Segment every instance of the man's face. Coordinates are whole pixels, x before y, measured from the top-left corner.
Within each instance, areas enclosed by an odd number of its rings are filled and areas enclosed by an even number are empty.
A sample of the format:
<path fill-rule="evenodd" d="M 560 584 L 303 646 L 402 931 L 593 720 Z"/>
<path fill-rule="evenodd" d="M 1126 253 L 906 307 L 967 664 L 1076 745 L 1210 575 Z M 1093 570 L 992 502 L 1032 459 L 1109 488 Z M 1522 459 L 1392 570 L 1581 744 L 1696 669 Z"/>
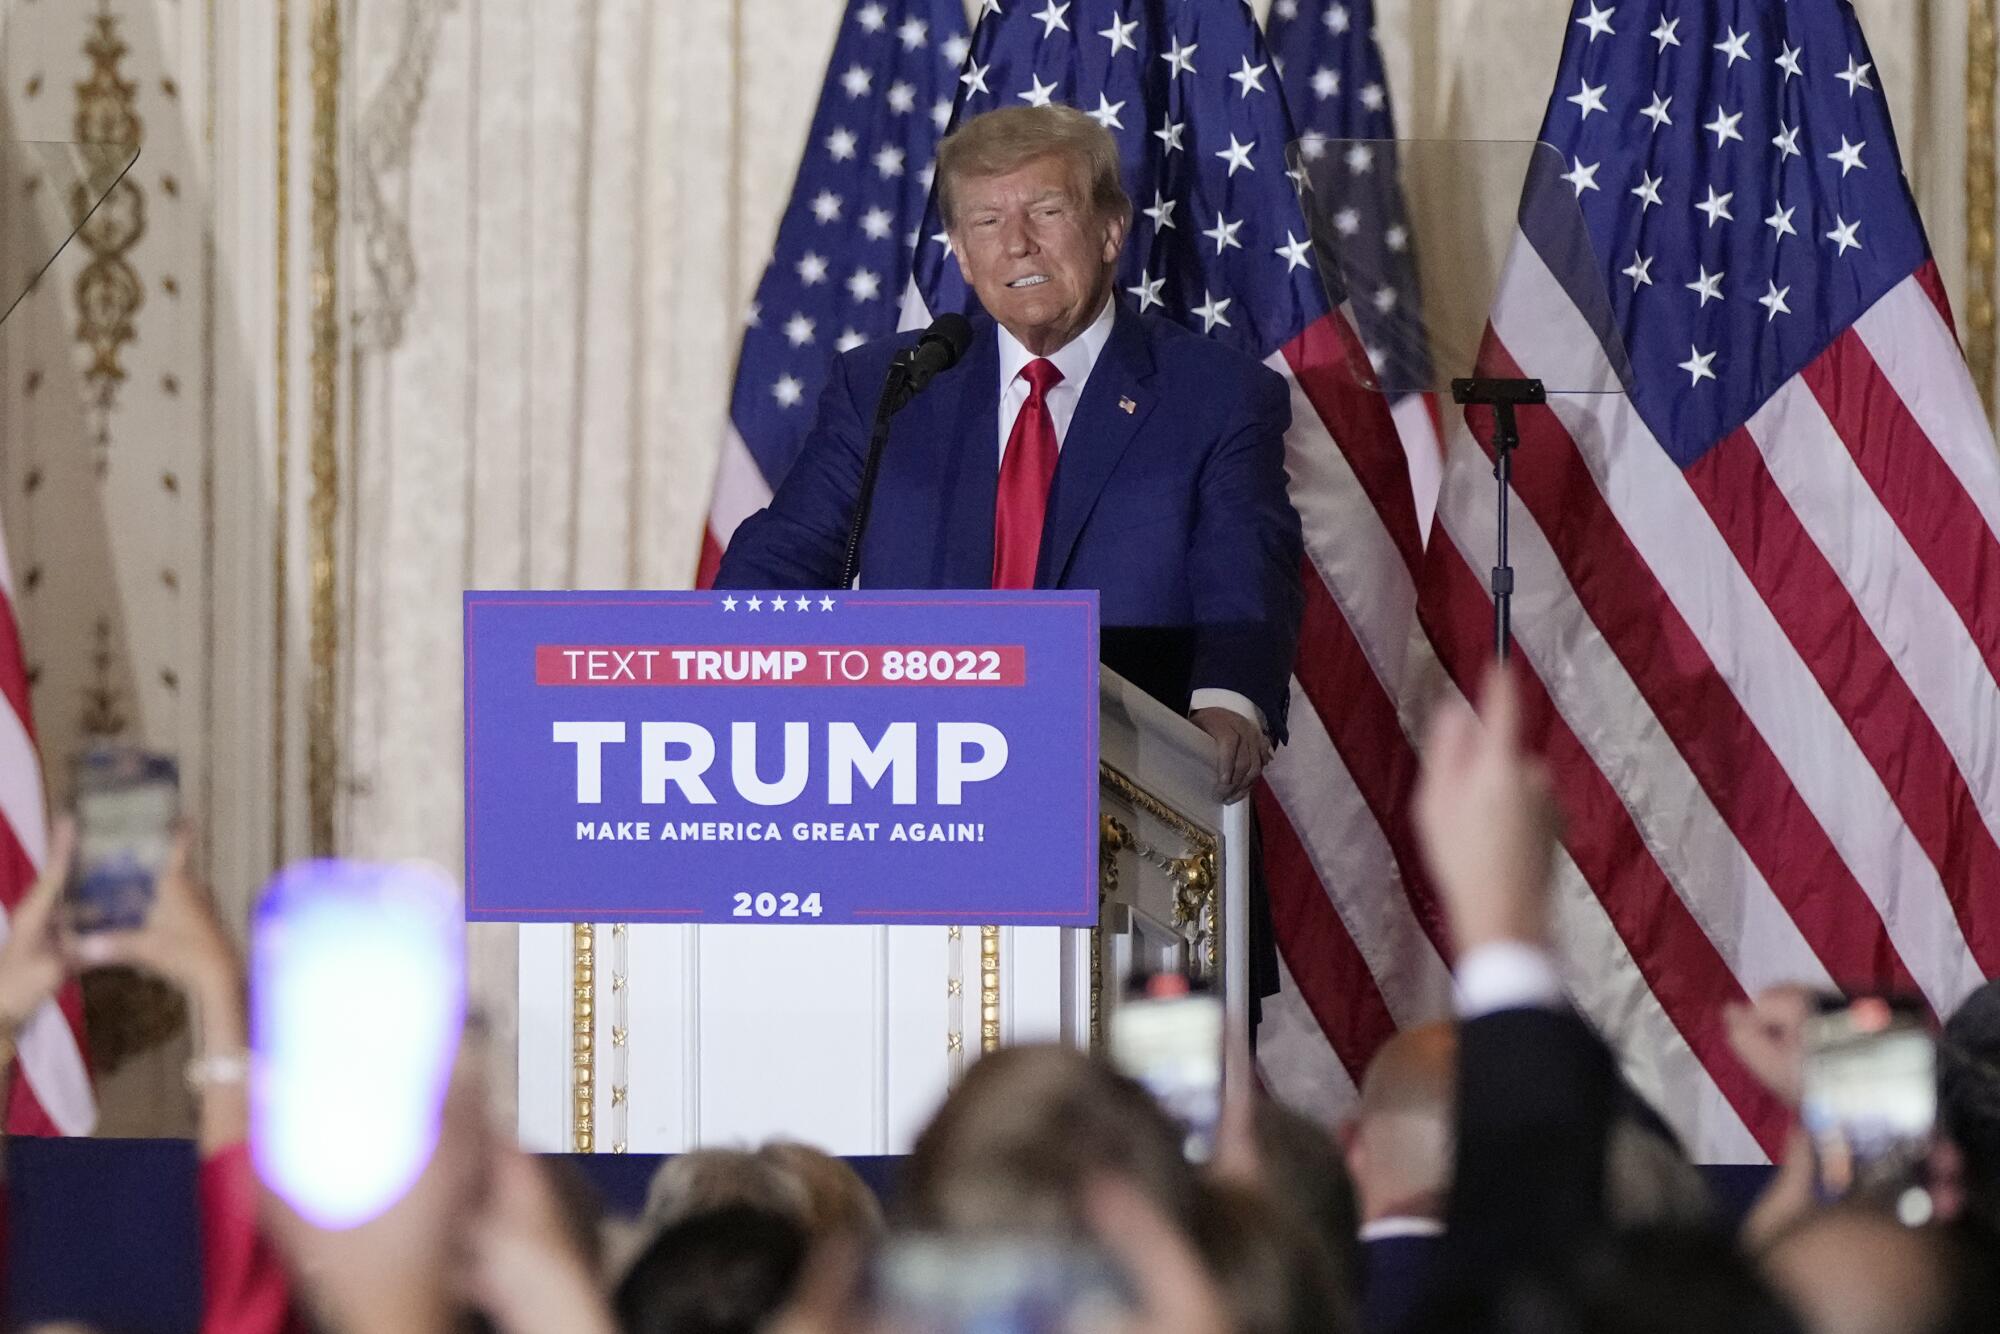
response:
<path fill-rule="evenodd" d="M 1122 217 L 1097 217 L 1071 163 L 1053 155 L 1032 160 L 1005 175 L 967 178 L 956 183 L 951 242 L 962 272 L 986 309 L 1033 354 L 1049 355 L 1081 333 L 1100 313 L 1109 294 L 1126 229 Z"/>

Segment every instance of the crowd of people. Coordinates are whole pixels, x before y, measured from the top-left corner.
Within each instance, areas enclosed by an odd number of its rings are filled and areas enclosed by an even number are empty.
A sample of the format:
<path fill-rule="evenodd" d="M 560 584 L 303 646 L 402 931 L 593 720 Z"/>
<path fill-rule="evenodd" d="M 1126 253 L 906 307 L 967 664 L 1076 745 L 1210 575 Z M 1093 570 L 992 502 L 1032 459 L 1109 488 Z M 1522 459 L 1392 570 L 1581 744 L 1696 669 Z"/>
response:
<path fill-rule="evenodd" d="M 560 1161 L 532 1158 L 492 1131 L 473 1042 L 453 1072 L 427 1168 L 390 1207 L 355 1227 L 314 1226 L 258 1183 L 252 1166 L 243 965 L 179 843 L 142 928 L 71 939 L 59 927 L 58 899 L 73 839 L 58 828 L 45 878 L 18 908 L 0 955 L 0 1033 L 12 1033 L 74 971 L 111 964 L 141 967 L 182 989 L 198 1022 L 204 1330 L 227 1334 L 306 1329 L 372 1334 L 482 1330 L 723 1334 L 727 1332 L 1160 1330 L 1170 1334 L 1344 1334 L 1352 1332 L 1947 1334 L 2000 1327 L 2000 986 L 1979 990 L 1941 1027 L 1937 1124 L 1926 1158 L 1891 1193 L 1858 1188 L 1830 1199 L 1814 1142 L 1801 1130 L 1747 1219 L 1728 1217 L 1665 1123 L 1623 1079 L 1612 1051 L 1564 1001 L 1550 901 L 1555 814 L 1539 764 L 1523 752 L 1511 680 L 1498 670 L 1483 685 L 1480 710 L 1443 708 L 1429 734 L 1415 819 L 1454 940 L 1455 1015 L 1390 1040 L 1367 1071 L 1353 1115 L 1335 1131 L 1234 1081 L 1205 1161 L 1189 1161 L 1187 1132 L 1138 1084 L 1093 1055 L 1054 1047 L 1011 1048 L 975 1064 L 925 1130 L 884 1202 L 843 1162 L 798 1143 L 700 1151 L 664 1162 L 637 1220 L 611 1220 Z M 1721 1017 L 1744 1066 L 1796 1115 L 1802 1097 L 1810 997 L 1786 989 Z"/>

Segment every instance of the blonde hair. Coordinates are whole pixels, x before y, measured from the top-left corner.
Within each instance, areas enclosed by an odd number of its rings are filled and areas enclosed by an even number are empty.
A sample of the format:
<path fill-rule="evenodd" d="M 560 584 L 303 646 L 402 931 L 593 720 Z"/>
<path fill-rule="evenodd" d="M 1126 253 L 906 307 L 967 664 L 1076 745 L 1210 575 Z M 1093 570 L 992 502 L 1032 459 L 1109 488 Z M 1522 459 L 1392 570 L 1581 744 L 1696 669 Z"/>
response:
<path fill-rule="evenodd" d="M 939 207 L 947 229 L 955 225 L 956 188 L 965 178 L 1001 176 L 1043 157 L 1062 157 L 1070 163 L 1098 216 L 1130 219 L 1131 204 L 1122 184 L 1117 143 L 1109 131 L 1085 113 L 1067 105 L 1004 107 L 973 117 L 941 142 L 937 155 L 936 172 Z"/>

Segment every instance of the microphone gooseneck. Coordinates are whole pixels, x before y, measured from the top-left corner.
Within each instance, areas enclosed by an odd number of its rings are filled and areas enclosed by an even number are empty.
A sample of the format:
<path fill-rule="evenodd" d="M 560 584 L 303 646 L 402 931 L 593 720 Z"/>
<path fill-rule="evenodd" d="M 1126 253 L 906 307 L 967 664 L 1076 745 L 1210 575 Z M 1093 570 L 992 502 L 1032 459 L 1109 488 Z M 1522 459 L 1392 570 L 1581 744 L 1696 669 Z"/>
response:
<path fill-rule="evenodd" d="M 886 446 L 891 418 L 937 375 L 955 366 L 964 356 L 974 338 L 969 320 L 954 311 L 939 316 L 920 336 L 915 345 L 897 354 L 893 361 L 880 396 L 845 550 L 840 589 L 852 588 L 858 573 L 860 547 L 868 520 L 882 456 Z"/>

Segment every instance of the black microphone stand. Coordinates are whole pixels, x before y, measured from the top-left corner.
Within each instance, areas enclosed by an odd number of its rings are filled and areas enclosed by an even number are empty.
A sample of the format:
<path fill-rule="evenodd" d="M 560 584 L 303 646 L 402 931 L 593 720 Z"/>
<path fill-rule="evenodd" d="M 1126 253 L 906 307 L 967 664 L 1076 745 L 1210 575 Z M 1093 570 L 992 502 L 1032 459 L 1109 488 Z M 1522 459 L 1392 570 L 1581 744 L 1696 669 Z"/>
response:
<path fill-rule="evenodd" d="M 1544 382 L 1535 379 L 1461 378 L 1452 380 L 1453 400 L 1460 405 L 1483 405 L 1495 409 L 1494 453 L 1497 484 L 1497 559 L 1490 576 L 1494 602 L 1496 654 L 1501 662 L 1509 660 L 1511 644 L 1511 601 L 1514 590 L 1514 572 L 1509 559 L 1509 505 L 1513 451 L 1520 445 L 1516 407 L 1547 404 Z"/>
<path fill-rule="evenodd" d="M 899 352 L 893 362 L 878 403 L 859 487 L 856 506 L 849 528 L 839 588 L 845 590 L 853 588 L 859 570 L 860 549 L 872 506 L 872 499 L 893 416 L 914 396 L 910 366 L 918 349 L 913 347 Z"/>

